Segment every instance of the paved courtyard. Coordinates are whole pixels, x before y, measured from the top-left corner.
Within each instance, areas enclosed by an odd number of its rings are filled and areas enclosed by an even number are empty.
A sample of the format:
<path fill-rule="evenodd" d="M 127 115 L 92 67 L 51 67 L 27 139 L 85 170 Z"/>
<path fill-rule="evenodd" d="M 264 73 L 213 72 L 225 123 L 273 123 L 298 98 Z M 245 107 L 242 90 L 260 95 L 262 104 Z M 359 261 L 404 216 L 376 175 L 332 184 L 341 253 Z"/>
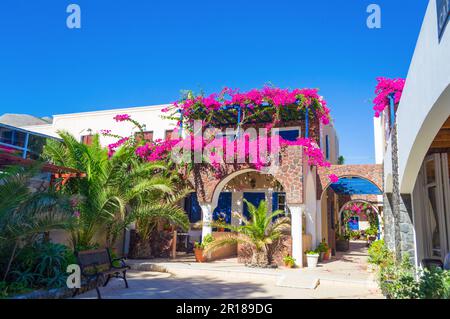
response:
<path fill-rule="evenodd" d="M 330 298 L 361 299 L 383 298 L 373 279 L 373 275 L 367 272 L 367 250 L 364 243 L 352 243 L 352 250 L 346 254 L 339 253 L 332 261 L 322 264 L 314 270 L 306 269 L 254 269 L 239 265 L 235 259 L 202 264 L 193 262 L 192 257 L 175 260 L 132 261 L 133 270 L 129 274 L 129 289 L 125 289 L 123 281 L 119 279 L 112 280 L 107 287 L 101 288 L 102 298 L 127 299 L 159 299 L 163 298 L 186 299 L 196 299 L 215 298 L 219 299 L 272 298 L 299 299 Z M 79 298 L 97 298 L 94 290 L 76 297 Z"/>

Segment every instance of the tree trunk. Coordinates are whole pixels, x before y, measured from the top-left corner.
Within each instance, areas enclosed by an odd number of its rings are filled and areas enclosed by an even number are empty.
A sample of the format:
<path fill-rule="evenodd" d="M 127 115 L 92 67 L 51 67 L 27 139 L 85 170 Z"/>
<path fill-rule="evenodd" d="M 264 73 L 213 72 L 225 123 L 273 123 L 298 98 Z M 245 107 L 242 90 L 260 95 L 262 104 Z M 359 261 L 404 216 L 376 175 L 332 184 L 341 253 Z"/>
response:
<path fill-rule="evenodd" d="M 16 241 L 14 246 L 13 251 L 10 258 L 4 275 L 3 280 L 5 282 L 8 275 L 13 261 L 15 257 L 16 252 L 18 245 L 18 241 Z"/>

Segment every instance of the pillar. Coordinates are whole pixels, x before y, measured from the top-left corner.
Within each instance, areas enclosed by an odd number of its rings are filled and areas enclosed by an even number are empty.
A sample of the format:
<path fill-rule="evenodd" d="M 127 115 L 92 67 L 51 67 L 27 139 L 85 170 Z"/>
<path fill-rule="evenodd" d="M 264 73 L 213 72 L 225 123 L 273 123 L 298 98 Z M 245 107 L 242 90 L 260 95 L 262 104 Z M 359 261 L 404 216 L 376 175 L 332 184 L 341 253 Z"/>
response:
<path fill-rule="evenodd" d="M 316 241 L 317 246 L 324 238 L 322 232 L 322 205 L 321 200 L 317 200 L 316 203 L 316 237 L 318 241 L 317 243 Z"/>
<path fill-rule="evenodd" d="M 289 209 L 291 214 L 291 226 L 292 248 L 292 256 L 296 261 L 296 265 L 299 267 L 303 267 L 303 245 L 302 222 L 302 216 L 304 209 L 304 205 L 300 204 L 288 204 Z"/>
<path fill-rule="evenodd" d="M 211 224 L 213 219 L 213 212 L 211 203 L 199 203 L 200 206 L 202 210 L 202 220 L 203 224 L 202 229 L 202 241 L 207 235 L 212 234 L 212 228 Z"/>

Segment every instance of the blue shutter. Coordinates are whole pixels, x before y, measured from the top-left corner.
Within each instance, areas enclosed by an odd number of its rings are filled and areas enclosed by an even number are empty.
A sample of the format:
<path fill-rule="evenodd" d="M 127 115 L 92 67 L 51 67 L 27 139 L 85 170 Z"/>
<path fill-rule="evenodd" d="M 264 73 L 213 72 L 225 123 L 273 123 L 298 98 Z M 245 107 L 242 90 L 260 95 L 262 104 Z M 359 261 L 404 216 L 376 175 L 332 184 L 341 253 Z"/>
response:
<path fill-rule="evenodd" d="M 278 197 L 279 193 L 278 192 L 274 192 L 272 195 L 272 212 L 275 212 L 278 208 Z"/>
<path fill-rule="evenodd" d="M 185 202 L 185 211 L 187 212 L 188 216 L 190 222 L 193 223 L 197 222 L 201 220 L 202 213 L 201 208 L 198 202 L 197 195 L 196 193 L 191 193 L 186 197 Z"/>
<path fill-rule="evenodd" d="M 252 193 L 248 192 L 250 193 L 244 193 L 243 195 L 244 199 L 245 199 L 256 207 L 258 207 L 261 201 L 262 201 L 266 200 L 265 195 L 265 193 Z M 250 218 L 250 216 L 247 204 L 244 201 L 244 209 L 243 214 L 246 218 Z"/>
<path fill-rule="evenodd" d="M 218 202 L 218 206 L 215 209 L 213 213 L 213 218 L 216 222 L 218 220 L 220 212 L 225 214 L 225 218 L 226 224 L 231 224 L 231 220 L 232 218 L 231 213 L 232 207 L 232 193 L 230 192 L 224 192 L 220 194 Z"/>

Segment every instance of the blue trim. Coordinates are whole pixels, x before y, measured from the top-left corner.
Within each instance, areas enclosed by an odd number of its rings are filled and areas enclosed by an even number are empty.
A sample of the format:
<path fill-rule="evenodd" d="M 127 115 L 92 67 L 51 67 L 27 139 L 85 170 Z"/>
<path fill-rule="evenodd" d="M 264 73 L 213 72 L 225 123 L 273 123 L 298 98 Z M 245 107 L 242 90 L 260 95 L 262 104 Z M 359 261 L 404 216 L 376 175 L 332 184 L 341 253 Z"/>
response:
<path fill-rule="evenodd" d="M 191 193 L 186 197 L 185 202 L 185 210 L 188 216 L 190 222 L 193 223 L 200 221 L 202 218 L 202 211 L 200 206 L 198 202 L 197 194 L 194 192 L 195 193 Z"/>
<path fill-rule="evenodd" d="M 27 132 L 25 139 L 24 150 L 23 154 L 23 158 L 25 159 L 27 158 L 28 146 L 29 142 L 29 138 L 30 134 L 28 133 Z"/>
<path fill-rule="evenodd" d="M 260 202 L 266 200 L 266 198 L 265 193 L 259 192 L 245 192 L 242 197 L 252 204 L 257 207 L 259 206 Z M 251 217 L 250 216 L 247 204 L 244 201 L 243 214 L 247 219 Z"/>
<path fill-rule="evenodd" d="M 278 133 L 279 136 L 288 141 L 297 141 L 299 137 L 300 134 L 298 129 L 292 129 L 290 130 L 280 130 Z"/>
<path fill-rule="evenodd" d="M 305 138 L 308 138 L 309 136 L 309 108 L 306 108 L 305 111 Z"/>
<path fill-rule="evenodd" d="M 376 185 L 369 181 L 362 178 L 356 177 L 354 178 L 340 178 L 338 182 L 330 185 L 334 192 L 340 195 L 382 195 L 382 193 Z"/>
<path fill-rule="evenodd" d="M 390 93 L 388 96 L 388 97 L 390 101 L 390 121 L 391 127 L 393 127 L 395 122 L 395 97 L 394 93 Z"/>
<path fill-rule="evenodd" d="M 232 213 L 231 215 L 232 207 L 232 193 L 230 192 L 223 192 L 219 194 L 218 205 L 214 210 L 213 215 L 213 221 L 217 221 L 221 213 L 225 215 L 225 223 L 227 224 L 231 224 L 232 218 Z"/>

